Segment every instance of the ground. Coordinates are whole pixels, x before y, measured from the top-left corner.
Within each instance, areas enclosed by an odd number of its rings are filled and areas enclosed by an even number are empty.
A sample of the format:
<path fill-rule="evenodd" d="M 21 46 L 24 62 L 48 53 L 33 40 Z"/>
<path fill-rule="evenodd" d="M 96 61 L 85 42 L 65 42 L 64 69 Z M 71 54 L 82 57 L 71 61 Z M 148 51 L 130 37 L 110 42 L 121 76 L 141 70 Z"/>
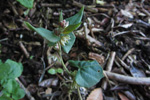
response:
<path fill-rule="evenodd" d="M 30 23 L 36 27 L 43 27 L 47 29 L 52 30 L 58 26 L 59 13 L 62 9 L 64 18 L 67 18 L 77 13 L 84 4 L 85 6 L 84 15 L 82 21 L 82 23 L 78 30 L 74 32 L 77 38 L 75 43 L 69 54 L 63 53 L 63 58 L 66 64 L 68 60 L 97 60 L 103 68 L 105 77 L 96 85 L 88 89 L 80 88 L 83 99 L 88 100 L 150 100 L 150 82 L 148 77 L 150 76 L 150 6 L 149 0 L 103 0 L 104 4 L 100 4 L 95 2 L 95 0 L 34 0 L 34 6 L 27 15 L 24 14 L 27 9 L 14 0 L 1 0 L 0 7 L 0 52 L 0 58 L 3 62 L 9 59 L 22 63 L 24 67 L 23 73 L 19 78 L 19 80 L 23 85 L 29 94 L 28 94 L 21 100 L 31 100 L 31 98 L 37 100 L 69 100 L 68 95 L 70 91 L 69 85 L 64 85 L 63 79 L 69 79 L 68 75 L 64 72 L 63 74 L 52 75 L 48 74 L 47 70 L 52 67 L 62 67 L 59 63 L 55 63 L 49 58 L 55 54 L 55 50 L 47 46 L 47 41 L 37 34 L 26 27 L 23 22 L 26 21 Z M 79 98 L 76 90 L 72 90 L 71 100 L 78 100 Z M 68 66 L 69 70 L 74 70 L 72 67 Z M 96 95 L 102 95 L 99 97 Z M 98 99 L 93 98 L 98 97 Z"/>

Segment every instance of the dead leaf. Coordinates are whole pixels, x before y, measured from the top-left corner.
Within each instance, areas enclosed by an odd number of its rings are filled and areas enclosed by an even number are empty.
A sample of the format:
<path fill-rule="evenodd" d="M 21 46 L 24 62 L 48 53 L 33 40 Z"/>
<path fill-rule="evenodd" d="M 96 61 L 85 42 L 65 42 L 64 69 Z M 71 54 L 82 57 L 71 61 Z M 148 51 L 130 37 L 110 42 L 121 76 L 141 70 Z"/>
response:
<path fill-rule="evenodd" d="M 47 88 L 45 92 L 45 94 L 51 94 L 52 92 L 52 88 Z"/>
<path fill-rule="evenodd" d="M 106 3 L 102 0 L 96 0 L 96 3 L 102 5 L 104 5 Z"/>
<path fill-rule="evenodd" d="M 86 100 L 103 100 L 103 93 L 101 88 L 97 88 L 93 90 L 87 98 Z"/>
<path fill-rule="evenodd" d="M 89 54 L 89 58 L 95 60 L 96 60 L 101 64 L 103 64 L 105 60 L 104 56 L 103 56 L 99 54 L 90 52 Z"/>
<path fill-rule="evenodd" d="M 148 18 L 148 22 L 150 25 L 150 18 Z"/>
<path fill-rule="evenodd" d="M 118 94 L 121 100 L 129 100 L 125 95 L 119 92 Z"/>
<path fill-rule="evenodd" d="M 127 17 L 132 18 L 133 18 L 133 15 L 128 11 L 127 10 L 123 10 L 121 9 L 122 16 L 123 15 Z"/>
<path fill-rule="evenodd" d="M 134 23 L 129 23 L 127 24 L 119 25 L 119 27 L 121 27 L 126 28 L 126 29 L 131 27 L 133 24 Z"/>
<path fill-rule="evenodd" d="M 146 76 L 143 70 L 140 69 L 135 67 L 132 65 L 131 64 L 130 73 L 133 75 L 131 76 L 138 77 L 146 77 Z"/>
<path fill-rule="evenodd" d="M 45 80 L 39 83 L 39 86 L 43 87 L 56 86 L 57 86 L 58 82 L 58 79 L 56 78 L 52 78 Z"/>

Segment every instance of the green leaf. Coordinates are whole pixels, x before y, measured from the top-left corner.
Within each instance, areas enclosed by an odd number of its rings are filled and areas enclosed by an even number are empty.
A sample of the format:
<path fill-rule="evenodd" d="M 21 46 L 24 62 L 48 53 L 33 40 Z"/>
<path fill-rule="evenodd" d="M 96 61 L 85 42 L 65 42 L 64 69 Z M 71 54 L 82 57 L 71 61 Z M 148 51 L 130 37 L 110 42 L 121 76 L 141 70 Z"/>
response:
<path fill-rule="evenodd" d="M 4 63 L 9 64 L 11 72 L 10 70 L 10 72 L 8 77 L 10 78 L 14 78 L 14 79 L 18 77 L 22 74 L 23 68 L 22 64 L 20 63 L 18 63 L 9 59 Z"/>
<path fill-rule="evenodd" d="M 8 92 L 9 93 L 13 93 L 14 90 L 19 87 L 19 85 L 15 80 L 11 79 L 10 79 L 6 82 L 8 83 L 3 84 L 4 91 Z"/>
<path fill-rule="evenodd" d="M 33 4 L 34 0 L 16 0 L 25 7 L 30 9 L 33 8 Z"/>
<path fill-rule="evenodd" d="M 66 19 L 66 21 L 69 21 L 69 25 L 72 25 L 80 23 L 83 16 L 84 8 L 83 6 L 80 11 L 76 14 L 73 16 Z"/>
<path fill-rule="evenodd" d="M 6 96 L 8 94 L 12 95 L 12 98 L 16 100 L 23 98 L 25 95 L 25 93 L 23 89 L 22 90 L 16 80 L 11 79 L 6 82 L 8 83 L 3 84 L 3 89 L 4 87 L 3 92 Z"/>
<path fill-rule="evenodd" d="M 57 70 L 56 68 L 56 72 L 61 74 L 63 71 L 63 69 L 62 68 L 58 68 Z"/>
<path fill-rule="evenodd" d="M 0 80 L 1 80 L 5 79 L 3 80 L 7 79 L 8 76 L 11 71 L 10 69 L 11 69 L 9 65 L 10 64 L 0 64 Z"/>
<path fill-rule="evenodd" d="M 59 22 L 63 21 L 63 17 L 62 10 L 60 11 Z"/>
<path fill-rule="evenodd" d="M 76 61 L 70 60 L 69 63 L 71 65 L 78 68 L 78 70 L 75 77 L 75 82 L 76 80 L 77 84 L 83 87 L 85 87 L 89 88 L 97 84 L 103 77 L 103 72 L 102 68 L 97 61 Z"/>
<path fill-rule="evenodd" d="M 74 34 L 72 33 L 67 34 L 70 36 L 70 40 L 64 45 L 66 46 L 62 46 L 62 48 L 65 53 L 69 53 L 69 52 L 71 49 L 74 43 L 76 38 Z"/>
<path fill-rule="evenodd" d="M 26 22 L 24 22 L 27 27 L 32 30 L 35 31 L 44 38 L 48 40 L 51 44 L 53 44 L 57 43 L 60 39 L 60 37 L 56 36 L 53 31 L 50 31 L 46 29 L 42 28 L 37 28 L 33 27 L 30 23 Z"/>
<path fill-rule="evenodd" d="M 2 64 L 2 61 L 0 59 L 0 64 Z"/>
<path fill-rule="evenodd" d="M 56 70 L 57 69 L 52 68 L 48 70 L 48 73 L 53 75 L 57 73 Z"/>
<path fill-rule="evenodd" d="M 18 88 L 15 89 L 15 92 L 13 92 L 12 97 L 13 99 L 18 100 L 24 97 L 25 95 L 25 94 L 24 90 L 18 87 Z"/>
<path fill-rule="evenodd" d="M 2 95 L 1 97 L 0 95 L 0 100 L 14 100 L 12 99 L 11 98 L 4 95 Z"/>
<path fill-rule="evenodd" d="M 70 25 L 64 29 L 63 34 L 68 34 L 75 30 L 76 29 L 81 25 L 81 21 L 80 23 L 72 25 Z"/>

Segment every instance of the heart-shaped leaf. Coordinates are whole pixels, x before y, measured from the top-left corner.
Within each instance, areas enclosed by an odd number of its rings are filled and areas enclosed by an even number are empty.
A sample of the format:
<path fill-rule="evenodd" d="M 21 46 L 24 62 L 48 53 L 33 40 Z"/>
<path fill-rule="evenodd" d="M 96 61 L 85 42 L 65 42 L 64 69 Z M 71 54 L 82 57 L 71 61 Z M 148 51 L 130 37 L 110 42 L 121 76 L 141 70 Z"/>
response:
<path fill-rule="evenodd" d="M 23 67 L 21 63 L 18 63 L 9 59 L 4 63 L 9 64 L 10 68 L 11 72 L 10 70 L 9 76 L 6 76 L 13 79 L 14 79 L 18 77 L 22 74 L 23 68 Z"/>
<path fill-rule="evenodd" d="M 77 84 L 83 87 L 87 87 L 88 88 L 93 86 L 99 82 L 103 77 L 103 70 L 102 68 L 97 61 L 76 61 L 70 60 L 69 63 L 71 65 L 78 68 L 78 70 L 75 77 L 75 82 L 76 80 Z"/>
<path fill-rule="evenodd" d="M 42 28 L 37 28 L 33 27 L 30 23 L 26 22 L 24 22 L 27 27 L 32 30 L 35 31 L 44 38 L 48 40 L 51 44 L 53 44 L 57 43 L 60 39 L 60 37 L 56 36 L 53 31 L 50 31 L 46 29 Z"/>
<path fill-rule="evenodd" d="M 76 29 L 81 25 L 81 21 L 80 23 L 72 25 L 70 25 L 64 29 L 63 34 L 68 34 L 75 30 Z"/>
<path fill-rule="evenodd" d="M 83 6 L 80 11 L 76 14 L 73 16 L 66 19 L 66 21 L 69 21 L 69 25 L 74 25 L 80 23 L 83 16 L 84 8 Z"/>
<path fill-rule="evenodd" d="M 33 5 L 34 0 L 16 0 L 25 7 L 30 9 L 34 6 Z"/>
<path fill-rule="evenodd" d="M 62 48 L 65 53 L 69 53 L 69 52 L 71 49 L 74 43 L 76 38 L 74 34 L 72 33 L 67 34 L 70 36 L 70 40 L 64 45 L 66 46 L 62 46 Z"/>

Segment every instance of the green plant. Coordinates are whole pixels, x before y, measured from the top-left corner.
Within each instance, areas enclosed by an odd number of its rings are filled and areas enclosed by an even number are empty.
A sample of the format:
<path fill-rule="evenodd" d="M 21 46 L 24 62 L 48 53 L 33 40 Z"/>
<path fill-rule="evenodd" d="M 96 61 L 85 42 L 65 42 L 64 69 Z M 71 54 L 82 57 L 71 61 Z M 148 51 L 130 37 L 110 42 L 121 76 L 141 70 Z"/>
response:
<path fill-rule="evenodd" d="M 59 23 L 59 27 L 55 29 L 53 30 L 55 31 L 50 31 L 46 29 L 42 28 L 36 28 L 32 26 L 32 25 L 27 22 L 24 22 L 27 27 L 32 30 L 35 31 L 44 38 L 48 41 L 48 45 L 51 46 L 52 46 L 57 50 L 58 50 L 59 55 L 59 59 L 61 62 L 65 71 L 71 76 L 73 81 L 72 85 L 73 87 L 78 89 L 78 93 L 79 93 L 80 100 L 82 100 L 82 98 L 80 94 L 79 87 L 80 86 L 88 88 L 94 85 L 99 82 L 102 77 L 103 79 L 103 72 L 102 68 L 97 61 L 78 61 L 70 60 L 68 61 L 70 66 L 73 66 L 79 69 L 78 70 L 70 71 L 69 71 L 67 67 L 64 63 L 62 56 L 62 49 L 65 53 L 69 53 L 74 43 L 76 38 L 73 32 L 76 29 L 81 25 L 81 20 L 83 15 L 84 9 L 84 7 L 82 7 L 80 11 L 78 13 L 71 17 L 64 20 L 62 14 L 62 12 L 60 12 Z M 55 74 L 57 73 L 56 69 L 53 68 L 48 71 L 51 74 Z"/>
<path fill-rule="evenodd" d="M 48 73 L 53 75 L 59 73 L 61 73 L 59 74 L 63 73 L 63 69 L 59 68 L 52 68 L 48 70 Z"/>
<path fill-rule="evenodd" d="M 34 0 L 17 0 L 20 4 L 29 9 L 33 8 L 33 4 Z"/>
<path fill-rule="evenodd" d="M 19 85 L 15 79 L 16 78 L 20 76 L 23 70 L 23 67 L 21 63 L 18 63 L 9 59 L 4 63 L 0 60 L 0 92 L 1 90 L 0 95 L 1 93 L 0 98 L 0 100 L 18 100 L 24 97 L 25 93 L 23 89 L 21 89 Z"/>

